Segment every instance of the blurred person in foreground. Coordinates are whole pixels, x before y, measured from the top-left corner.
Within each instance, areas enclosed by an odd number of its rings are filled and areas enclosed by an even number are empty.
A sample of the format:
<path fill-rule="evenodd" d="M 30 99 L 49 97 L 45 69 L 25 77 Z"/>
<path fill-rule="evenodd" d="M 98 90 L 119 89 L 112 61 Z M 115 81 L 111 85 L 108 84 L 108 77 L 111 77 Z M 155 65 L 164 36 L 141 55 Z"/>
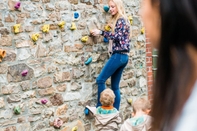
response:
<path fill-rule="evenodd" d="M 143 0 L 140 12 L 143 20 L 146 31 L 147 36 L 152 44 L 154 48 L 157 48 L 159 52 L 158 63 L 158 68 L 155 81 L 153 88 L 153 100 L 151 112 L 151 116 L 153 117 L 153 121 L 152 125 L 153 131 L 197 131 L 197 64 L 197 0 Z"/>

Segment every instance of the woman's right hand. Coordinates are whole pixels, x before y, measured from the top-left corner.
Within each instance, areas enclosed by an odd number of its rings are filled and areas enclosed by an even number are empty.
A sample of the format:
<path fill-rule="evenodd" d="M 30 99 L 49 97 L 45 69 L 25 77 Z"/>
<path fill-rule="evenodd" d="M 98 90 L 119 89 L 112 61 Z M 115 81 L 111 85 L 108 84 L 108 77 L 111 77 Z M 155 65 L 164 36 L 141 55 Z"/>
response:
<path fill-rule="evenodd" d="M 91 33 L 90 31 L 91 35 L 96 36 L 100 35 L 101 31 L 102 30 L 97 29 L 93 29 L 92 31 L 91 29 Z"/>

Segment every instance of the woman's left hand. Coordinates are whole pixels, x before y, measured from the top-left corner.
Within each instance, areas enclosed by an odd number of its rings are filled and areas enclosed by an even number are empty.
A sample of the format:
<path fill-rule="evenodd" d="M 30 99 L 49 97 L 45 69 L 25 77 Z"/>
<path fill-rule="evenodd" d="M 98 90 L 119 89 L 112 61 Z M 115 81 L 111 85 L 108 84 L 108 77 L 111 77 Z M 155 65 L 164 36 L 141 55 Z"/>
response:
<path fill-rule="evenodd" d="M 94 36 L 96 36 L 100 34 L 101 30 L 97 29 L 93 29 L 93 31 L 92 29 L 90 33 Z"/>

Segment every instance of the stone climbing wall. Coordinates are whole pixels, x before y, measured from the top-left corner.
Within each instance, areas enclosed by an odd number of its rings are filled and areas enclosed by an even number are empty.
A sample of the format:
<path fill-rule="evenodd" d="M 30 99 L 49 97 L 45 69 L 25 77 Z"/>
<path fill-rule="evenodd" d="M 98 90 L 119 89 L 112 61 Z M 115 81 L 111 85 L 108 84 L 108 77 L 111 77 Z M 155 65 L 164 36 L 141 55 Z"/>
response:
<path fill-rule="evenodd" d="M 96 106 L 97 88 L 95 80 L 108 58 L 107 47 L 107 43 L 104 43 L 102 37 L 93 37 L 89 36 L 89 31 L 94 28 L 104 29 L 106 21 L 111 16 L 103 10 L 103 5 L 107 5 L 107 0 L 21 0 L 19 8 L 14 7 L 18 1 L 10 0 L 0 0 L 0 49 L 6 51 L 6 55 L 0 64 L 0 131 L 55 131 L 53 130 L 70 131 L 74 127 L 78 127 L 78 131 L 87 131 L 94 130 L 94 119 L 88 117 L 84 115 L 83 110 L 86 105 Z M 140 0 L 124 0 L 127 15 L 133 17 L 132 32 L 132 39 L 129 63 L 124 71 L 120 85 L 121 93 L 121 105 L 120 114 L 123 119 L 129 118 L 132 110 L 128 101 L 134 100 L 140 96 L 147 96 L 146 73 L 146 59 L 145 38 L 142 29 L 143 26 L 140 20 L 139 13 Z M 63 122 L 62 128 L 58 129 L 53 128 L 53 122 L 56 118 L 60 118 Z M 85 65 L 84 62 L 91 57 L 92 61 L 89 65 Z M 49 32 L 44 32 L 43 27 L 49 24 Z M 81 43 L 81 38 L 85 36 L 89 37 L 87 41 Z M 39 37 L 33 41 L 32 37 L 36 32 Z M 72 22 L 76 25 L 76 30 L 71 30 Z M 65 22 L 65 26 L 58 25 L 62 22 Z M 110 88 L 110 79 L 106 83 Z M 75 18 L 76 14 L 78 14 L 79 18 Z M 16 24 L 20 24 L 18 29 Z M 2 57 L 0 50 L 0 59 Z"/>

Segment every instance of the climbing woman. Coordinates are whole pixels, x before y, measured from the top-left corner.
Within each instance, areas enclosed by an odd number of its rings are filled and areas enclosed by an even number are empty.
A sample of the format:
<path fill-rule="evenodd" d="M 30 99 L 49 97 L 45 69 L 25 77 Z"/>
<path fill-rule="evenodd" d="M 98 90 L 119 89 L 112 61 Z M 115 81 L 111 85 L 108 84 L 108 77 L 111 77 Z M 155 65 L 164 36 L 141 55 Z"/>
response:
<path fill-rule="evenodd" d="M 101 106 L 100 99 L 100 94 L 105 88 L 105 83 L 108 78 L 111 77 L 111 88 L 113 91 L 115 95 L 115 99 L 114 106 L 117 110 L 119 110 L 120 102 L 121 99 L 119 85 L 122 74 L 123 71 L 127 64 L 129 59 L 128 54 L 130 50 L 130 24 L 125 13 L 125 9 L 124 9 L 122 0 L 109 0 L 108 4 L 110 9 L 109 10 L 111 14 L 111 18 L 109 23 L 111 23 L 109 26 L 111 27 L 111 31 L 105 31 L 97 29 L 93 29 L 90 33 L 94 36 L 101 35 L 108 39 L 112 41 L 112 54 L 110 58 L 104 66 L 101 72 L 98 77 L 97 76 L 96 82 L 98 85 L 98 99 L 97 107 Z"/>

